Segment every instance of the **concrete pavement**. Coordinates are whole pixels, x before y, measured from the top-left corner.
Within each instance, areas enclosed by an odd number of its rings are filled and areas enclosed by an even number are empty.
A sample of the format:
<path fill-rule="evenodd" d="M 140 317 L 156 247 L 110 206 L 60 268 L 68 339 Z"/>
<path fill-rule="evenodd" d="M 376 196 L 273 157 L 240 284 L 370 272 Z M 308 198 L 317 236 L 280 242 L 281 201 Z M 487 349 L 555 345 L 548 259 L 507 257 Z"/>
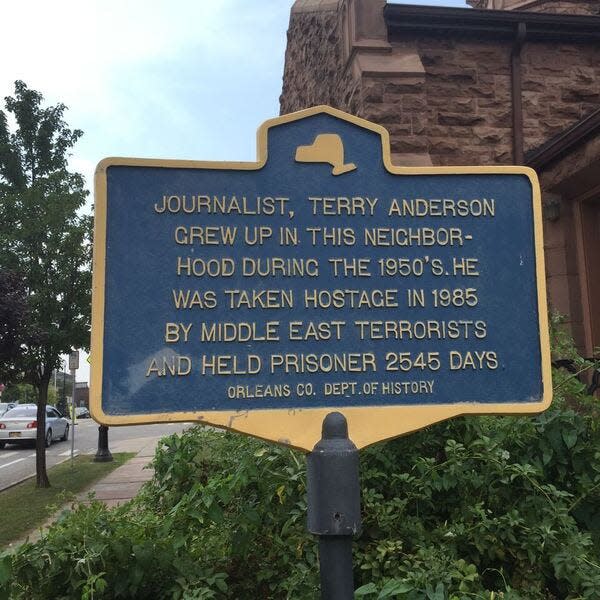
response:
<path fill-rule="evenodd" d="M 79 495 L 80 500 L 87 502 L 90 492 L 94 494 L 94 499 L 103 501 L 109 507 L 113 507 L 128 501 L 135 497 L 144 483 L 152 478 L 154 472 L 148 466 L 153 458 L 157 440 L 150 437 L 136 440 L 130 440 L 124 441 L 112 448 L 111 452 L 130 452 L 142 442 L 142 446 L 138 451 L 136 456 L 112 472 L 103 479 L 97 482 L 89 489 Z"/>
<path fill-rule="evenodd" d="M 117 506 L 134 498 L 144 483 L 152 478 L 153 470 L 147 467 L 152 460 L 158 441 L 164 436 L 160 435 L 121 441 L 110 446 L 111 452 L 136 452 L 136 456 L 78 495 L 78 499 L 84 503 L 89 503 L 89 494 L 93 493 L 96 500 L 102 501 L 109 507 Z M 25 537 L 10 544 L 7 548 L 15 548 L 27 541 L 32 543 L 36 542 L 65 509 L 71 508 L 69 503 L 39 528 L 31 532 Z"/>

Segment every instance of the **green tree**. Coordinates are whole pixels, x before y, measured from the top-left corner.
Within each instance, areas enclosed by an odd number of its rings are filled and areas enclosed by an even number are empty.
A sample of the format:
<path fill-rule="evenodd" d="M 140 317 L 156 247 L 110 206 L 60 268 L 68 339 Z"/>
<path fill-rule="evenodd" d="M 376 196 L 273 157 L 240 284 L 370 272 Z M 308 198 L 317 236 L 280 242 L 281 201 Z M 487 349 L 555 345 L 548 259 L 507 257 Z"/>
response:
<path fill-rule="evenodd" d="M 63 118 L 66 107 L 62 104 L 43 107 L 43 95 L 17 80 L 14 96 L 5 98 L 5 111 L 0 110 L 0 267 L 19 274 L 26 285 L 28 311 L 27 326 L 39 333 L 39 342 L 28 345 L 19 363 L 22 381 L 32 384 L 38 391 L 36 472 L 38 487 L 49 487 L 45 456 L 45 410 L 52 371 L 60 365 L 60 355 L 78 347 L 88 347 L 89 341 L 91 279 L 91 216 L 80 214 L 87 196 L 82 175 L 68 171 L 67 161 L 70 151 L 83 132 L 69 128 Z M 9 114 L 13 117 L 14 127 L 9 127 Z"/>
<path fill-rule="evenodd" d="M 34 403 L 37 401 L 37 392 L 33 385 L 22 383 L 20 384 L 9 384 L 3 393 L 2 398 L 2 402 L 16 402 L 21 404 Z"/>
<path fill-rule="evenodd" d="M 29 337 L 31 333 L 27 326 L 27 294 L 24 282 L 18 274 L 0 268 L 0 382 L 9 383 L 19 374 L 19 364 L 26 346 L 30 341 Z"/>
<path fill-rule="evenodd" d="M 50 386 L 48 390 L 48 392 L 47 403 L 56 406 L 58 397 L 57 394 L 56 388 Z"/>

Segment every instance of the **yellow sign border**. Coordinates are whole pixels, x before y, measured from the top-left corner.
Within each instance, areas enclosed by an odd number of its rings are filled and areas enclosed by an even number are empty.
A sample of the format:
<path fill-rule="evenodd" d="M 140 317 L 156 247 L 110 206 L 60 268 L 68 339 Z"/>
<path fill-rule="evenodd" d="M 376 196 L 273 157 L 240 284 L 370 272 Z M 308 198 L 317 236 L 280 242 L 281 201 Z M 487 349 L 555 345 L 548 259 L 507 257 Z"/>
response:
<path fill-rule="evenodd" d="M 434 423 L 461 415 L 506 414 L 537 414 L 548 408 L 552 399 L 551 362 L 549 342 L 540 186 L 535 171 L 527 167 L 515 166 L 469 167 L 397 167 L 391 162 L 389 133 L 385 128 L 328 106 L 318 106 L 268 120 L 259 127 L 257 134 L 257 162 L 232 162 L 115 158 L 106 158 L 98 164 L 95 174 L 95 206 L 93 272 L 90 407 L 93 418 L 99 423 L 110 426 L 174 422 L 200 422 L 233 430 L 310 451 L 320 438 L 322 422 L 326 415 L 333 410 L 342 411 L 348 422 L 350 437 L 358 448 L 415 431 Z M 250 411 L 204 411 L 113 416 L 103 412 L 101 401 L 103 366 L 103 347 L 105 287 L 107 195 L 107 169 L 111 166 L 138 166 L 170 168 L 258 170 L 265 166 L 268 156 L 267 138 L 270 128 L 321 113 L 325 113 L 379 134 L 381 138 L 383 162 L 388 172 L 399 175 L 476 174 L 519 174 L 529 177 L 532 188 L 534 232 L 543 395 L 540 401 L 528 403 L 461 403 L 411 406 L 328 407 L 300 409 L 274 409 Z"/>

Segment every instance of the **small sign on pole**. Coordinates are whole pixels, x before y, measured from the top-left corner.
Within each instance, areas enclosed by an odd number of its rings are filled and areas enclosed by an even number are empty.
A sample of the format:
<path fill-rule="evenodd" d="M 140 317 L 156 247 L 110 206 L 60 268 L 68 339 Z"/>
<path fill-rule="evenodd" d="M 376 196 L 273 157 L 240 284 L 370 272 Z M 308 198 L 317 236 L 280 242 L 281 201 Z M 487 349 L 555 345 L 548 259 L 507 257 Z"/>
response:
<path fill-rule="evenodd" d="M 79 369 L 79 350 L 74 350 L 76 351 L 72 351 L 69 355 L 69 370 L 71 371 L 75 371 Z"/>

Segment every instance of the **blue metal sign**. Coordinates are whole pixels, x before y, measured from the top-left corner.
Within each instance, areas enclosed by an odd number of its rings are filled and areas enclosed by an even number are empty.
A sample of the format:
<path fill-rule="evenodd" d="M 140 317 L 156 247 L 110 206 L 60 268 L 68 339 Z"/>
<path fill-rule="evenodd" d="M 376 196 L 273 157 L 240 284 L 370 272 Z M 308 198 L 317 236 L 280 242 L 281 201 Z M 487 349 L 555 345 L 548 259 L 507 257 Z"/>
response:
<path fill-rule="evenodd" d="M 470 413 L 536 413 L 551 402 L 539 190 L 535 173 L 523 167 L 399 168 L 390 163 L 388 134 L 382 128 L 324 106 L 268 121 L 259 132 L 259 163 L 205 163 L 106 158 L 97 170 L 92 367 L 92 411 L 99 422 L 118 424 L 178 420 L 199 420 L 310 449 L 318 439 L 323 415 L 331 408 L 342 410 L 349 420 L 351 437 L 360 447 L 454 415 Z"/>

